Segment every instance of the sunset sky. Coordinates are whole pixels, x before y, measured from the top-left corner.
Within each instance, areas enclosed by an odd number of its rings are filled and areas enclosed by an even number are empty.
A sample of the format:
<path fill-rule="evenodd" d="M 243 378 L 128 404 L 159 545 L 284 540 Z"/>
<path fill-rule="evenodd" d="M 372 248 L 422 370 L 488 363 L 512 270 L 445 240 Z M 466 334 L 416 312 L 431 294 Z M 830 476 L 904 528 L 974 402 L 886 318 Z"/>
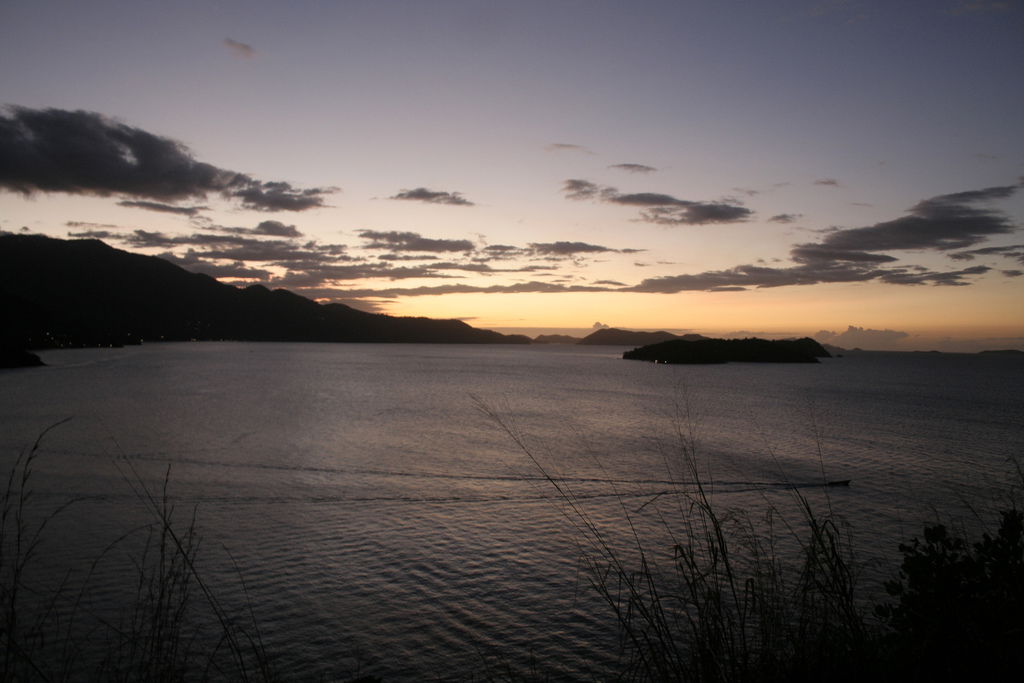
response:
<path fill-rule="evenodd" d="M 115 247 L 159 256 L 230 282 L 263 284 L 384 313 L 462 319 L 475 326 L 504 331 L 588 333 L 595 325 L 725 335 L 809 335 L 847 347 L 962 350 L 1024 347 L 1024 7 L 1019 0 L 844 1 L 383 0 L 203 2 L 5 0 L 0 12 L 0 230 L 98 238 Z"/>

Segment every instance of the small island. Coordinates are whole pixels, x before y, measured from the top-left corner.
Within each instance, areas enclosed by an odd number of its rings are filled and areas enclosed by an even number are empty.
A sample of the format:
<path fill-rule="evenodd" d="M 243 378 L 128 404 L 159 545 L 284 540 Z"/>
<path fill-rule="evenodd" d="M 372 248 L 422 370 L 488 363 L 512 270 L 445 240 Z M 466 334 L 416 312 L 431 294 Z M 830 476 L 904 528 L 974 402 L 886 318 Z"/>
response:
<path fill-rule="evenodd" d="M 725 339 L 671 340 L 640 347 L 623 353 L 623 359 L 651 361 L 657 363 L 680 364 L 716 364 L 732 362 L 788 363 L 817 363 L 821 357 L 831 357 L 828 351 L 812 338 L 777 340 L 768 340 L 757 338 L 741 339 Z"/>
<path fill-rule="evenodd" d="M 39 356 L 26 350 L 19 348 L 9 348 L 0 346 L 0 369 L 37 367 L 45 365 Z"/>

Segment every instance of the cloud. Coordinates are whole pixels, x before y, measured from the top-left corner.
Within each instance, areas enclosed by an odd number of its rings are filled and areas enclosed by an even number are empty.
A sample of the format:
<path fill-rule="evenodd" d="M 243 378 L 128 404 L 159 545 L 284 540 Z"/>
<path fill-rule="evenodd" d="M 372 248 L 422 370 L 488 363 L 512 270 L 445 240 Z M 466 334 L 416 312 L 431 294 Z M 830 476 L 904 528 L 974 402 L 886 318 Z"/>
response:
<path fill-rule="evenodd" d="M 698 225 L 714 223 L 727 223 L 742 222 L 754 213 L 751 210 L 741 206 L 724 203 L 709 203 L 691 202 L 685 205 L 656 207 L 641 212 L 641 220 L 655 224 L 668 225 Z"/>
<path fill-rule="evenodd" d="M 243 188 L 226 193 L 228 196 L 240 199 L 243 207 L 260 211 L 302 211 L 325 206 L 324 195 L 331 194 L 338 191 L 337 187 L 314 188 L 302 190 L 292 187 L 289 183 L 280 181 L 270 182 L 255 181 L 250 179 Z"/>
<path fill-rule="evenodd" d="M 600 192 L 601 188 L 593 182 L 580 179 L 566 179 L 563 184 L 563 191 L 567 199 L 578 200 L 583 200 L 595 198 Z"/>
<path fill-rule="evenodd" d="M 823 186 L 840 187 L 839 181 L 833 178 L 824 178 L 815 180 L 813 184 Z"/>
<path fill-rule="evenodd" d="M 567 256 L 584 253 L 606 253 L 619 251 L 607 247 L 579 242 L 558 241 L 551 243 L 530 243 L 529 246 L 532 251 L 538 255 Z"/>
<path fill-rule="evenodd" d="M 483 262 L 475 261 L 467 263 L 443 262 L 428 264 L 427 268 L 436 271 L 454 270 L 489 275 L 499 273 L 530 273 L 541 272 L 551 270 L 550 266 L 534 265 L 530 265 L 517 268 L 494 268 Z"/>
<path fill-rule="evenodd" d="M 567 151 L 572 152 L 581 152 L 587 154 L 593 154 L 593 152 L 586 147 L 577 144 L 565 143 L 552 143 L 545 146 L 545 150 L 551 152 L 563 152 Z"/>
<path fill-rule="evenodd" d="M 233 53 L 240 57 L 248 59 L 254 57 L 256 54 L 256 50 L 250 45 L 226 37 L 223 42 L 225 46 L 229 48 Z"/>
<path fill-rule="evenodd" d="M 769 218 L 769 222 L 773 222 L 783 224 L 790 224 L 795 222 L 802 218 L 802 214 L 796 213 L 784 213 L 782 214 L 778 214 Z"/>
<path fill-rule="evenodd" d="M 639 284 L 629 287 L 627 291 L 654 293 L 675 293 L 683 291 L 738 291 L 742 289 L 853 282 L 862 282 L 876 280 L 889 284 L 962 286 L 970 284 L 968 277 L 984 274 L 992 270 L 985 265 L 954 271 L 935 271 L 911 267 L 883 269 L 866 264 L 824 262 L 779 268 L 751 265 L 741 265 L 729 269 L 699 273 L 645 279 Z"/>
<path fill-rule="evenodd" d="M 529 255 L 530 251 L 524 248 L 508 245 L 490 245 L 486 246 L 481 250 L 486 258 L 492 260 L 505 260 Z"/>
<path fill-rule="evenodd" d="M 962 286 L 970 284 L 970 279 L 993 271 L 990 267 L 981 265 L 958 270 L 938 271 L 918 266 L 892 266 L 899 258 L 883 252 L 906 250 L 931 250 L 944 251 L 972 246 L 990 236 L 1012 232 L 1015 227 L 1005 214 L 980 205 L 1012 196 L 1020 187 L 1015 185 L 994 187 L 936 196 L 917 203 L 908 211 L 910 215 L 864 227 L 830 230 L 820 242 L 793 245 L 790 255 L 796 266 L 774 267 L 745 264 L 722 270 L 645 279 L 627 290 L 640 292 L 669 293 L 684 291 L 735 291 L 740 288 L 760 288 L 828 283 L 875 281 L 897 285 L 921 285 Z M 950 255 L 955 259 L 968 260 L 977 255 L 996 255 L 1018 258 L 1023 248 L 1019 246 L 984 248 Z"/>
<path fill-rule="evenodd" d="M 656 224 L 669 225 L 721 223 L 740 222 L 752 215 L 752 211 L 740 205 L 723 202 L 702 202 L 680 199 L 668 194 L 646 192 L 623 194 L 616 188 L 609 186 L 600 186 L 584 179 L 568 179 L 563 182 L 563 192 L 568 199 L 577 200 L 598 200 L 621 205 L 641 208 L 640 220 Z"/>
<path fill-rule="evenodd" d="M 119 206 L 131 208 L 138 208 L 158 212 L 168 213 L 189 216 L 191 217 L 197 215 L 199 211 L 208 209 L 208 207 L 202 206 L 193 206 L 185 207 L 157 202 L 141 200 L 124 200 L 117 202 Z"/>
<path fill-rule="evenodd" d="M 203 198 L 213 194 L 240 201 L 243 207 L 263 211 L 299 211 L 324 206 L 324 197 L 338 190 L 332 187 L 298 189 L 285 182 L 267 182 L 196 160 L 188 149 L 180 143 L 116 121 L 95 112 L 9 107 L 7 115 L 0 116 L 0 188 L 27 195 L 53 192 L 100 196 L 120 195 L 165 203 L 185 199 Z"/>
<path fill-rule="evenodd" d="M 122 226 L 106 223 L 101 223 L 82 221 L 66 221 L 65 226 L 73 228 L 107 229 L 121 229 Z"/>
<path fill-rule="evenodd" d="M 849 325 L 846 331 L 839 333 L 832 331 L 822 330 L 815 334 L 814 338 L 818 341 L 848 348 L 884 349 L 891 348 L 900 340 L 911 336 L 906 332 L 887 329 L 879 330 Z"/>
<path fill-rule="evenodd" d="M 288 225 L 276 220 L 261 221 L 255 228 L 232 227 L 211 225 L 202 229 L 236 235 L 257 235 L 281 237 L 294 238 L 302 237 L 303 233 L 298 230 L 295 225 Z"/>
<path fill-rule="evenodd" d="M 474 250 L 474 244 L 468 240 L 433 239 L 423 237 L 417 233 L 392 231 L 386 232 L 367 230 L 358 231 L 359 236 L 371 242 L 363 247 L 369 249 L 387 249 L 397 251 L 439 252 L 465 252 Z"/>
<path fill-rule="evenodd" d="M 77 232 L 69 231 L 67 236 L 80 239 L 91 239 L 106 240 L 115 238 L 119 235 L 106 230 L 90 229 Z"/>
<path fill-rule="evenodd" d="M 352 298 L 375 297 L 393 298 L 403 296 L 429 296 L 460 293 L 546 293 L 591 292 L 622 291 L 616 288 L 587 285 L 567 285 L 534 281 L 504 285 L 479 286 L 466 284 L 454 284 L 405 288 L 373 289 L 350 289 L 340 291 L 344 295 Z"/>
<path fill-rule="evenodd" d="M 462 197 L 460 192 L 433 191 L 422 187 L 411 190 L 402 190 L 397 194 L 389 198 L 391 199 L 402 200 L 411 200 L 420 201 L 428 203 L 467 206 L 473 206 L 474 203 Z"/>
<path fill-rule="evenodd" d="M 193 250 L 189 250 L 183 257 L 170 252 L 159 254 L 159 258 L 166 260 L 190 271 L 204 274 L 214 278 L 219 278 L 223 277 L 256 280 L 265 280 L 270 278 L 270 274 L 267 270 L 249 267 L 239 261 L 229 264 L 216 264 L 205 260 Z"/>
<path fill-rule="evenodd" d="M 619 204 L 628 205 L 649 207 L 654 206 L 686 206 L 692 203 L 684 200 L 677 199 L 669 195 L 656 193 L 644 193 L 620 194 L 612 188 L 605 188 L 602 195 L 608 201 Z"/>
<path fill-rule="evenodd" d="M 822 264 L 804 265 L 785 268 L 775 268 L 746 264 L 727 269 L 693 274 L 649 278 L 627 289 L 634 292 L 655 293 L 675 293 L 683 291 L 737 291 L 741 288 L 764 288 L 797 285 L 817 284 L 827 282 L 853 282 L 871 280 L 881 275 L 878 271 L 855 265 Z"/>
<path fill-rule="evenodd" d="M 887 255 L 861 251 L 838 249 L 812 243 L 808 244 L 795 245 L 790 252 L 791 258 L 798 263 L 831 262 L 840 261 L 862 263 L 878 263 L 895 262 L 898 258 Z"/>
<path fill-rule="evenodd" d="M 288 239 L 259 239 L 282 229 L 282 224 L 275 222 L 265 222 L 253 229 L 237 228 L 219 228 L 216 234 L 196 233 L 189 235 L 169 235 L 163 232 L 138 229 L 127 233 L 113 233 L 109 231 L 90 231 L 69 234 L 74 237 L 91 237 L 113 241 L 133 248 L 173 250 L 187 248 L 192 249 L 194 258 L 266 263 L 288 267 L 301 267 L 355 260 L 347 254 L 345 245 L 323 244 L 313 241 L 301 243 Z M 295 226 L 283 226 L 284 231 Z"/>
<path fill-rule="evenodd" d="M 1024 244 L 989 247 L 966 251 L 957 252 L 949 254 L 950 259 L 968 261 L 973 259 L 978 256 L 987 256 L 991 255 L 1004 257 L 1016 260 L 1024 264 Z"/>
<path fill-rule="evenodd" d="M 288 237 L 299 237 L 303 234 L 293 225 L 286 225 L 279 221 L 270 220 L 260 222 L 252 232 L 253 234 Z"/>
<path fill-rule="evenodd" d="M 820 244 L 836 250 L 871 251 L 926 249 L 946 250 L 967 248 L 990 236 L 1011 233 L 1015 226 L 1004 213 L 975 205 L 1009 197 L 1019 190 L 1019 185 L 993 187 L 977 190 L 936 196 L 919 202 L 908 210 L 909 215 L 864 227 L 835 230 L 829 233 Z"/>
<path fill-rule="evenodd" d="M 608 168 L 622 170 L 631 173 L 647 174 L 649 173 L 658 172 L 657 168 L 642 164 L 632 163 L 621 163 L 608 166 Z"/>
<path fill-rule="evenodd" d="M 965 286 L 971 283 L 963 279 L 967 276 L 981 275 L 993 270 L 987 266 L 975 266 L 957 271 L 939 272 L 930 271 L 914 272 L 895 270 L 883 273 L 879 276 L 880 280 L 889 284 L 908 285 L 918 285 L 927 284 L 951 286 Z"/>

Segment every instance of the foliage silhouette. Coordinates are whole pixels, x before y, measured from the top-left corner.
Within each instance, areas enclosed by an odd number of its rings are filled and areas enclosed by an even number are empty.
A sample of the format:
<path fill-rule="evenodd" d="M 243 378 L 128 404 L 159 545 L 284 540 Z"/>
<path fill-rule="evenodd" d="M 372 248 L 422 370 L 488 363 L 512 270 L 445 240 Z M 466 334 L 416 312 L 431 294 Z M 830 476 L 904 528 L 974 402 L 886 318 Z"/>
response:
<path fill-rule="evenodd" d="M 939 524 L 924 528 L 923 540 L 915 538 L 910 544 L 899 545 L 904 557 L 898 579 L 886 583 L 886 590 L 897 602 L 878 606 L 876 612 L 892 629 L 887 639 L 895 669 L 903 680 L 979 679 L 984 680 L 1011 680 L 1024 668 L 1024 515 L 1016 509 L 1002 511 L 1000 527 L 995 535 L 984 534 L 979 542 L 970 545 L 962 538 L 951 535 L 946 526 Z"/>

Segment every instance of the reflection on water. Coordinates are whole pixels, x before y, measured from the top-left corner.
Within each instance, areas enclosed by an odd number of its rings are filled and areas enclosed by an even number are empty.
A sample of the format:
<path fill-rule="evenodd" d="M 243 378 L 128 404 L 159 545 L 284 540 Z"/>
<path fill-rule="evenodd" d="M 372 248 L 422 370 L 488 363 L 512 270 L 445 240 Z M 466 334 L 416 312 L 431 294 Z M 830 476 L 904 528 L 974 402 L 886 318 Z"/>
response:
<path fill-rule="evenodd" d="M 1009 459 L 1024 453 L 1024 365 L 1015 357 L 864 353 L 813 365 L 670 366 L 621 361 L 615 348 L 203 343 L 44 353 L 48 368 L 0 374 L 0 452 L 6 465 L 46 426 L 71 415 L 73 419 L 47 436 L 33 482 L 40 506 L 75 496 L 84 499 L 52 529 L 44 560 L 57 567 L 90 557 L 129 527 L 145 523 L 145 513 L 123 479 L 128 468 L 157 491 L 170 464 L 171 492 L 180 510 L 197 505 L 204 539 L 203 570 L 228 598 L 243 601 L 233 563 L 238 563 L 267 643 L 287 677 L 347 677 L 358 668 L 393 680 L 468 675 L 486 663 L 528 669 L 534 661 L 555 677 L 578 677 L 615 663 L 618 645 L 611 616 L 578 573 L 580 548 L 556 491 L 504 432 L 479 409 L 478 401 L 513 422 L 548 473 L 560 479 L 610 536 L 626 532 L 625 515 L 656 534 L 663 515 L 675 515 L 692 474 L 679 462 L 673 435 L 681 411 L 699 436 L 698 464 L 717 501 L 753 510 L 790 501 L 789 487 L 850 479 L 850 487 L 800 489 L 816 504 L 831 504 L 882 561 L 935 510 L 956 513 L 964 502 L 985 501 L 1006 482 Z M 92 579 L 101 586 L 124 580 L 110 561 Z"/>

